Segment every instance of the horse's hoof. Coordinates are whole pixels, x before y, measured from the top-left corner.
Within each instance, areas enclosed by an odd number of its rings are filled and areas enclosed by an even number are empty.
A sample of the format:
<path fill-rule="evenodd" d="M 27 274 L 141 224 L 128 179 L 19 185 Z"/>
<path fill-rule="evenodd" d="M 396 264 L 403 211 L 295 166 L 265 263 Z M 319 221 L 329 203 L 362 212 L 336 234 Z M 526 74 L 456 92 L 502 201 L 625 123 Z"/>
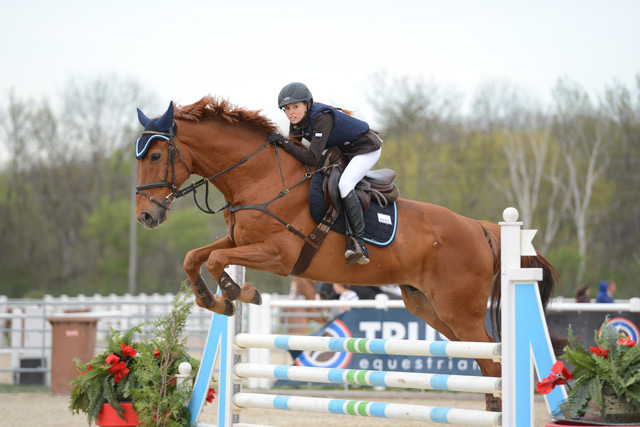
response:
<path fill-rule="evenodd" d="M 501 412 L 502 410 L 502 402 L 501 398 L 494 396 L 491 394 L 485 394 L 485 398 L 486 410 L 488 412 Z"/>
<path fill-rule="evenodd" d="M 255 292 L 253 297 L 250 303 L 256 305 L 261 305 L 262 303 L 262 298 L 259 290 L 255 288 Z"/>
<path fill-rule="evenodd" d="M 226 299 L 224 301 L 225 305 L 224 310 L 222 314 L 226 316 L 232 316 L 234 315 L 236 310 L 234 304 L 230 301 Z"/>

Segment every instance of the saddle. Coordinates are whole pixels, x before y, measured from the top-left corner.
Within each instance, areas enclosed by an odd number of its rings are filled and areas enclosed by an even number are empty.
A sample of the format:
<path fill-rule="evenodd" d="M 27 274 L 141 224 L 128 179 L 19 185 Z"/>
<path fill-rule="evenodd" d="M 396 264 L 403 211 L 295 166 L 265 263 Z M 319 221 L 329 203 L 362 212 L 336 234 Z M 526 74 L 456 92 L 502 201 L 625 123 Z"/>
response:
<path fill-rule="evenodd" d="M 317 171 L 322 171 L 321 182 L 317 189 L 323 193 L 317 195 L 322 205 L 322 196 L 324 196 L 324 208 L 315 220 L 318 224 L 309 237 L 305 239 L 305 243 L 290 275 L 297 276 L 303 273 L 308 267 L 313 257 L 329 231 L 342 222 L 343 229 L 345 224 L 341 217 L 343 207 L 338 185 L 340 177 L 348 161 L 336 146 L 326 153 Z M 391 203 L 390 208 L 395 209 L 394 203 L 399 194 L 397 186 L 393 183 L 396 173 L 390 169 L 381 169 L 368 172 L 363 179 L 356 186 L 356 192 L 365 214 L 370 208 L 372 199 L 383 208 Z M 390 244 L 393 235 L 383 245 Z M 310 203 L 315 200 L 310 194 Z M 311 188 L 315 189 L 312 178 Z M 310 205 L 312 216 L 314 215 L 313 210 Z M 390 219 L 387 223 L 391 223 Z"/>
<path fill-rule="evenodd" d="M 399 194 L 398 188 L 393 182 L 396 176 L 396 172 L 391 169 L 370 170 L 365 176 L 356 186 L 355 190 L 358 197 L 364 213 L 369 209 L 372 199 L 382 207 L 386 207 L 388 203 L 393 203 L 398 198 Z M 322 187 L 325 197 L 326 206 L 332 207 L 340 214 L 342 214 L 342 199 L 340 194 L 338 185 L 341 175 L 348 163 L 348 159 L 343 156 L 337 147 L 333 147 L 325 156 L 322 166 L 325 170 L 323 176 Z"/>

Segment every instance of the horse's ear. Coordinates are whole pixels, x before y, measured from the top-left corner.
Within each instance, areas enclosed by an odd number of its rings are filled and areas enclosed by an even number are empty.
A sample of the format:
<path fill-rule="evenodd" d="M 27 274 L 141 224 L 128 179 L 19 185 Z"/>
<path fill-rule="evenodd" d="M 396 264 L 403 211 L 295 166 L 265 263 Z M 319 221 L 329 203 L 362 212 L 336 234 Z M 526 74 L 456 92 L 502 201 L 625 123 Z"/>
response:
<path fill-rule="evenodd" d="M 163 115 L 163 116 L 159 118 L 155 124 L 157 128 L 161 130 L 165 130 L 170 128 L 173 122 L 173 102 L 171 101 L 167 110 Z"/>
<path fill-rule="evenodd" d="M 146 127 L 150 120 L 138 107 L 137 111 L 139 122 L 143 125 L 141 126 Z"/>

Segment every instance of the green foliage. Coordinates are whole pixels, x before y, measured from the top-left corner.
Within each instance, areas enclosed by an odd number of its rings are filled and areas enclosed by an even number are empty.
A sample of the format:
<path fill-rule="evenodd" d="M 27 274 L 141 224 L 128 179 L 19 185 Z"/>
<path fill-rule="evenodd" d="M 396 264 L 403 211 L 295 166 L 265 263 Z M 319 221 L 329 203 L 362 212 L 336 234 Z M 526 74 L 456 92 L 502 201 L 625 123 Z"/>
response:
<path fill-rule="evenodd" d="M 561 407 L 564 416 L 570 419 L 582 417 L 587 411 L 593 411 L 602 416 L 606 416 L 604 409 L 604 394 L 615 395 L 618 399 L 625 400 L 640 411 L 640 347 L 634 343 L 625 342 L 618 334 L 613 324 L 607 328 L 608 316 L 599 330 L 595 331 L 595 337 L 596 346 L 586 350 L 576 339 L 570 327 L 568 333 L 568 344 L 560 357 L 573 366 L 573 381 L 570 385 L 568 400 Z M 592 401 L 596 409 L 589 406 Z"/>
<path fill-rule="evenodd" d="M 69 408 L 75 415 L 81 412 L 86 413 L 89 426 L 106 402 L 110 403 L 122 418 L 122 407 L 119 402 L 131 401 L 131 390 L 135 387 L 136 381 L 138 358 L 131 355 L 124 355 L 124 347 L 130 347 L 137 353 L 143 353 L 150 350 L 142 344 L 133 342 L 133 337 L 136 332 L 141 332 L 139 325 L 127 330 L 124 334 L 120 334 L 112 329 L 105 349 L 86 364 L 81 363 L 78 359 L 74 359 L 79 375 L 71 381 L 72 393 Z M 116 363 L 106 361 L 112 355 L 118 356 L 119 362 L 124 363 L 126 372 L 122 378 L 117 378 L 111 369 Z"/>
<path fill-rule="evenodd" d="M 132 391 L 135 408 L 140 422 L 146 426 L 189 426 L 189 413 L 184 404 L 189 399 L 191 392 L 191 385 L 199 366 L 199 362 L 189 356 L 186 350 L 186 338 L 181 338 L 193 303 L 187 301 L 186 287 L 182 292 L 175 296 L 173 308 L 169 314 L 156 320 L 151 331 L 155 337 L 151 342 L 146 343 L 149 348 L 153 347 L 154 351 L 141 354 L 137 371 L 139 386 Z M 191 376 L 189 380 L 177 385 L 175 376 L 178 372 L 178 367 L 183 362 L 188 362 L 193 368 Z"/>
<path fill-rule="evenodd" d="M 563 294 L 573 296 L 575 292 L 582 284 L 575 282 L 575 277 L 577 276 L 580 264 L 582 259 L 577 248 L 573 245 L 562 245 L 551 250 L 547 253 L 547 257 L 557 270 L 559 274 L 563 279 Z"/>

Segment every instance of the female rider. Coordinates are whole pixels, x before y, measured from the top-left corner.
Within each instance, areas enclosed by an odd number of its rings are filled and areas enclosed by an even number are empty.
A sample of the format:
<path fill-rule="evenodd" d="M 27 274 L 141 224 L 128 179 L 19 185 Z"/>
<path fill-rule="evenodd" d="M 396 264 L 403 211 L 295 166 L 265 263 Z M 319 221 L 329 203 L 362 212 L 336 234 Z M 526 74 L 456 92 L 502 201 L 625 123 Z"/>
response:
<path fill-rule="evenodd" d="M 370 130 L 368 124 L 349 115 L 339 109 L 326 105 L 313 102 L 312 94 L 305 84 L 294 82 L 285 86 L 280 92 L 278 99 L 278 105 L 285 113 L 290 123 L 290 137 L 300 140 L 302 136 L 310 142 L 308 149 L 287 139 L 277 132 L 269 136 L 269 142 L 282 146 L 286 151 L 305 164 L 315 166 L 321 161 L 324 149 L 336 146 L 341 150 L 342 154 L 350 159 L 339 181 L 339 189 L 344 207 L 345 215 L 357 247 L 347 246 L 345 256 L 347 264 L 365 264 L 369 262 L 368 253 L 364 244 L 364 215 L 354 187 L 374 165 L 380 157 L 382 141 L 374 131 Z"/>

